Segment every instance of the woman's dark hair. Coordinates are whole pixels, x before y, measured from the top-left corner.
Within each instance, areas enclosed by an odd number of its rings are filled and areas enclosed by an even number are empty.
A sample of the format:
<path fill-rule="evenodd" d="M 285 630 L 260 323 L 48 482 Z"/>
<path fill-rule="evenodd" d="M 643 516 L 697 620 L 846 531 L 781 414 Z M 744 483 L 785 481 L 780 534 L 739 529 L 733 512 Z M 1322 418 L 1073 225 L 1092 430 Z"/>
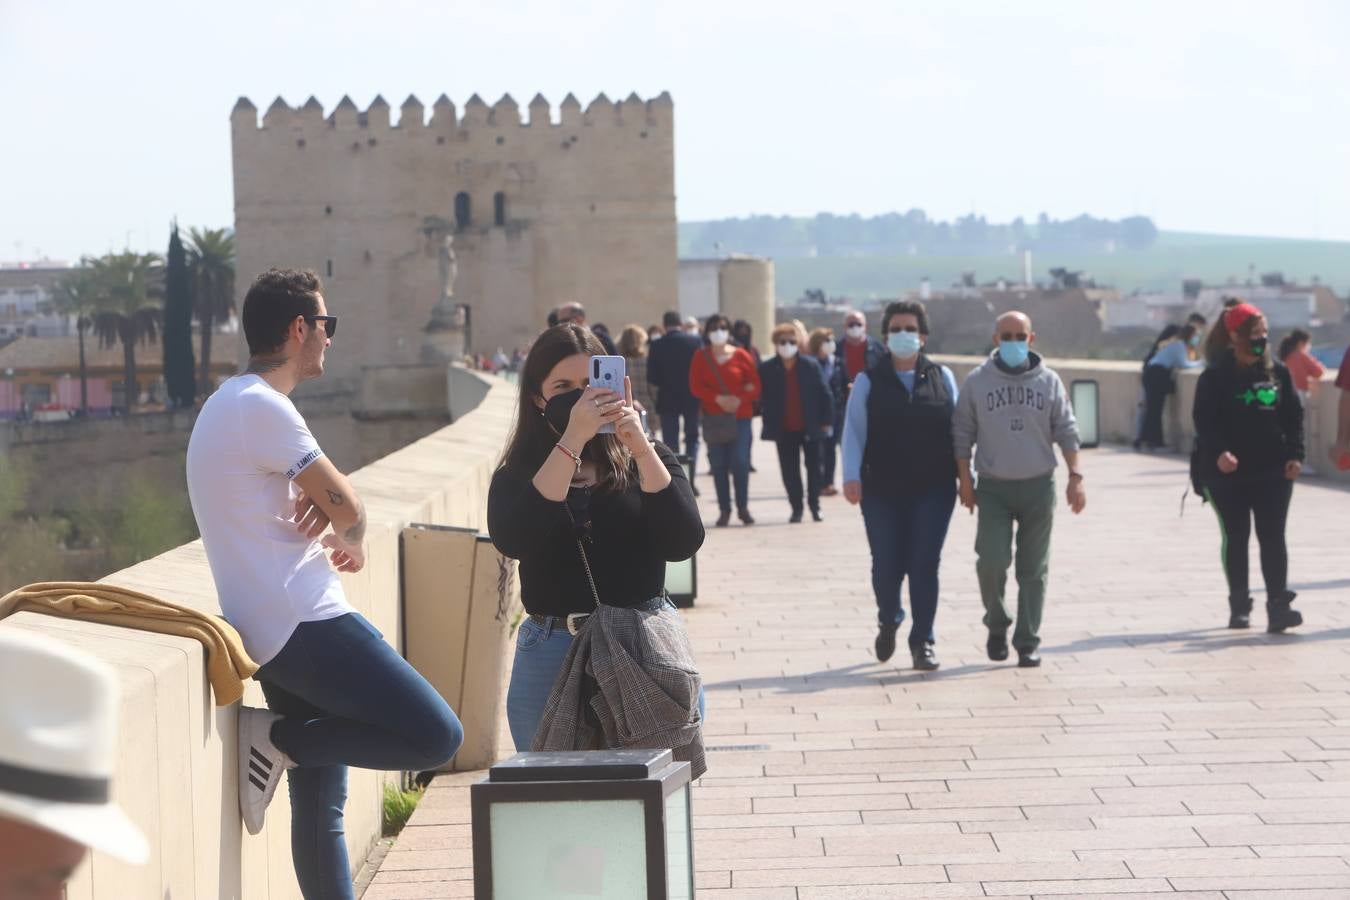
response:
<path fill-rule="evenodd" d="M 543 385 L 550 372 L 563 360 L 576 355 L 592 356 L 605 354 L 604 347 L 591 331 L 575 324 L 562 324 L 547 330 L 535 340 L 520 370 L 517 418 L 502 459 L 502 466 L 528 478 L 543 464 L 559 439 L 535 401 L 543 398 Z M 598 434 L 579 453 L 597 465 L 597 484 L 602 488 L 627 489 L 633 477 L 631 456 L 614 434 Z"/>
<path fill-rule="evenodd" d="M 1213 367 L 1224 364 L 1233 354 L 1233 342 L 1225 322 L 1225 316 L 1221 313 L 1217 318 L 1206 339 L 1204 346 L 1204 354 L 1207 367 Z M 1261 317 L 1253 316 L 1242 323 L 1236 332 L 1246 339 L 1250 339 L 1251 332 Z M 1229 297 L 1224 299 L 1224 310 L 1238 305 L 1242 302 L 1239 298 Z M 1262 361 L 1267 370 L 1273 368 L 1268 354 Z"/>
<path fill-rule="evenodd" d="M 1181 327 L 1174 324 L 1168 324 L 1159 334 L 1151 346 L 1144 359 L 1146 366 L 1165 342 L 1174 338 L 1181 332 Z"/>
<path fill-rule="evenodd" d="M 709 316 L 704 325 L 703 334 L 706 340 L 711 331 L 718 330 L 719 327 L 724 328 L 730 333 L 731 331 L 731 322 L 727 316 L 719 313 L 716 313 Z"/>
<path fill-rule="evenodd" d="M 1283 362 L 1304 343 L 1311 341 L 1311 336 L 1308 332 L 1301 329 L 1293 329 L 1281 342 L 1278 349 L 1278 358 Z"/>
<path fill-rule="evenodd" d="M 246 294 L 241 315 L 242 324 L 250 354 L 254 356 L 276 353 L 285 345 L 287 332 L 295 317 L 318 315 L 318 299 L 323 287 L 319 277 L 314 271 L 272 268 L 261 274 L 254 280 Z"/>
<path fill-rule="evenodd" d="M 898 301 L 888 304 L 883 313 L 880 324 L 883 341 L 887 335 L 890 321 L 893 316 L 900 315 L 914 315 L 918 321 L 919 333 L 924 336 L 929 336 L 929 323 L 926 308 L 920 301 Z"/>

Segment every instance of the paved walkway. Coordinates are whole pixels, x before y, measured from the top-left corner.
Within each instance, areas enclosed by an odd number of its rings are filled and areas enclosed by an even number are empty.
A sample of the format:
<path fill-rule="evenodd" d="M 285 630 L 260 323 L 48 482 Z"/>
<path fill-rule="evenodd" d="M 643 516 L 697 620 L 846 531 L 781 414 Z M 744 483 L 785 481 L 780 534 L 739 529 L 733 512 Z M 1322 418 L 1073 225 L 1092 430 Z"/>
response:
<path fill-rule="evenodd" d="M 974 574 L 973 520 L 958 508 L 946 552 L 938 630 L 941 671 L 923 676 L 911 670 L 904 645 L 890 665 L 872 659 L 874 610 L 861 517 L 840 498 L 826 499 L 826 523 L 790 526 L 771 449 L 756 443 L 759 472 L 752 480 L 757 527 L 712 531 L 699 559 L 701 596 L 687 619 L 707 682 L 709 770 L 696 790 L 695 823 L 699 897 L 705 900 L 833 900 L 843 898 L 1093 895 L 1174 892 L 1189 898 L 1350 897 L 1350 601 L 1350 493 L 1306 483 L 1296 492 L 1290 530 L 1293 582 L 1308 623 L 1296 636 L 1267 637 L 1259 602 L 1252 632 L 1229 632 L 1214 515 L 1191 499 L 1179 518 L 1185 461 L 1102 449 L 1085 455 L 1090 507 L 1079 519 L 1064 512 L 1056 528 L 1041 670 L 987 662 Z M 382 866 L 367 899 L 471 897 L 467 788 L 477 775 L 440 778 Z M 711 480 L 699 477 L 711 521 Z"/>

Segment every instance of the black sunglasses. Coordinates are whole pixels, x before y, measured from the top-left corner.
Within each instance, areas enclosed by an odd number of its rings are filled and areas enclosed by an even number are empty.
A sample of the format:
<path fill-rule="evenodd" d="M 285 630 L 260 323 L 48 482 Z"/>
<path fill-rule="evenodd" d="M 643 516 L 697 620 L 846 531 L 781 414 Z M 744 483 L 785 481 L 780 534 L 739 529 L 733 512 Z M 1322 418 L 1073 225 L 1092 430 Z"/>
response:
<path fill-rule="evenodd" d="M 329 315 L 308 315 L 303 317 L 307 321 L 312 324 L 319 321 L 323 322 L 326 335 L 330 339 L 334 337 L 337 329 L 337 317 Z"/>

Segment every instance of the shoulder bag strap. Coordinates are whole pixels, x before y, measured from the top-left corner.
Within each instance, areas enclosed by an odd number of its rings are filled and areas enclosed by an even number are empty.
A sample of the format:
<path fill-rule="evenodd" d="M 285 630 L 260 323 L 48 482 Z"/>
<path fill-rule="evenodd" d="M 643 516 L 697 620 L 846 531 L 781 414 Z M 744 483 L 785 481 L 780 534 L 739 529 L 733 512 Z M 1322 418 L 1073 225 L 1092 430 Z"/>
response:
<path fill-rule="evenodd" d="M 720 371 L 720 367 L 712 353 L 711 349 L 705 347 L 704 352 L 707 357 L 712 370 L 713 374 L 724 394 L 731 394 L 733 393 L 727 386 Z"/>
<path fill-rule="evenodd" d="M 575 542 L 580 553 L 584 569 L 595 606 L 598 610 L 600 603 L 598 591 L 589 562 L 588 555 L 585 550 L 581 539 L 577 538 Z M 565 499 L 563 504 L 575 531 L 575 517 Z"/>

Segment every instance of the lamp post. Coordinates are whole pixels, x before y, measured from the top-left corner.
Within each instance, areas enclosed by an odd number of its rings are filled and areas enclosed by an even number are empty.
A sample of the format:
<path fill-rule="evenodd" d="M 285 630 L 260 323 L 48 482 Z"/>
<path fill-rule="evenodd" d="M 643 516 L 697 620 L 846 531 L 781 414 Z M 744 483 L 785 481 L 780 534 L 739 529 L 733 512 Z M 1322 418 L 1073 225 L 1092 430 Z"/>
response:
<path fill-rule="evenodd" d="M 670 749 L 519 754 L 489 769 L 489 778 L 471 786 L 474 887 L 475 900 L 538 900 L 555 897 L 585 897 L 606 900 L 689 900 L 694 896 L 689 763 L 674 762 Z M 521 855 L 521 847 L 530 847 L 528 858 Z"/>

